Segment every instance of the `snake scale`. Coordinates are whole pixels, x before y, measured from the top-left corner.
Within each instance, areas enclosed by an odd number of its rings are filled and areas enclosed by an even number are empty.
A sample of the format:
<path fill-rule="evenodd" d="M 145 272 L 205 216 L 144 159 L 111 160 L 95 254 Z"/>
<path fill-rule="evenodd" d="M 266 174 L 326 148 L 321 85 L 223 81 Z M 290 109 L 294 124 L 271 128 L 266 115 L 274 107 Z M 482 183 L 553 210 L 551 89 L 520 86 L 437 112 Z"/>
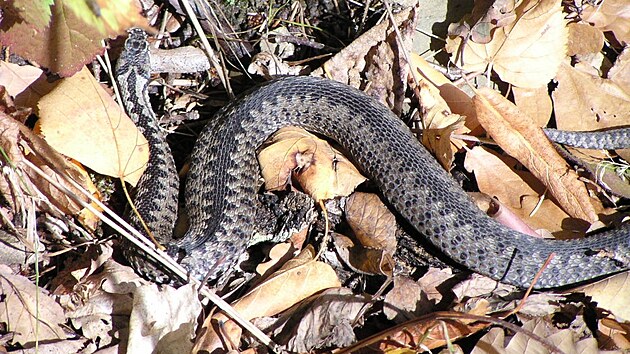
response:
<path fill-rule="evenodd" d="M 202 279 L 214 265 L 213 280 L 232 267 L 247 247 L 252 232 L 260 182 L 256 150 L 270 135 L 282 127 L 292 125 L 326 136 L 343 147 L 359 168 L 378 186 L 389 205 L 427 240 L 452 260 L 473 271 L 516 286 L 527 287 L 551 253 L 556 254 L 536 284 L 537 288 L 560 287 L 589 280 L 628 269 L 630 262 L 630 227 L 627 223 L 621 228 L 585 238 L 565 241 L 534 238 L 509 229 L 485 215 L 418 141 L 398 117 L 374 99 L 351 87 L 328 80 L 310 77 L 286 77 L 264 84 L 223 108 L 201 134 L 194 149 L 185 192 L 186 206 L 191 225 L 184 238 L 174 243 L 184 256 L 180 261 L 195 278 Z M 140 124 L 151 145 L 151 160 L 134 200 L 150 228 L 164 240 L 169 241 L 177 200 L 177 179 L 172 159 L 149 106 L 147 92 L 149 76 L 146 34 L 140 30 L 131 30 L 117 67 L 117 76 L 129 114 Z M 146 257 L 130 255 L 132 264 L 143 274 L 159 279 Z M 627 128 L 620 137 L 628 138 Z"/>

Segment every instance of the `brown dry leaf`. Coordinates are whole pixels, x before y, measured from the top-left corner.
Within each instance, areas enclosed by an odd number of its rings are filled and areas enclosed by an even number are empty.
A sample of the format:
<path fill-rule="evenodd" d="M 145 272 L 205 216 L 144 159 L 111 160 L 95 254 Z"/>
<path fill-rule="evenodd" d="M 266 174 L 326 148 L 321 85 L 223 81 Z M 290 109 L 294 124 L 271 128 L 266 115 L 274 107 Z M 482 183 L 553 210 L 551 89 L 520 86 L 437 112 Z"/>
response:
<path fill-rule="evenodd" d="M 54 89 L 38 101 L 39 115 L 38 127 L 46 141 L 57 150 L 65 155 L 75 159 L 99 173 L 123 179 L 134 186 L 146 167 L 149 155 L 147 142 L 133 123 L 94 78 L 85 66 L 80 72 L 71 77 L 60 80 Z"/>
<path fill-rule="evenodd" d="M 402 112 L 404 96 L 405 96 L 408 68 L 407 62 L 400 48 L 411 48 L 411 42 L 415 33 L 415 25 L 418 10 L 414 7 L 405 9 L 394 15 L 394 19 L 402 36 L 402 44 L 398 42 L 398 37 L 388 18 L 363 34 L 312 73 L 312 76 L 326 77 L 333 80 L 344 83 L 364 91 L 384 104 L 397 114 Z"/>
<path fill-rule="evenodd" d="M 271 316 L 289 308 L 295 304 L 324 289 L 337 287 L 341 285 L 334 270 L 328 265 L 322 262 L 314 260 L 315 253 L 310 245 L 302 251 L 298 256 L 291 260 L 267 279 L 232 304 L 235 310 L 239 312 L 243 318 L 250 320 L 257 317 Z M 227 336 L 234 343 L 240 342 L 241 328 L 223 314 L 220 313 L 206 319 L 201 329 L 204 334 L 198 337 L 193 351 L 206 350 L 210 352 L 217 348 L 223 348 L 223 337 Z M 222 323 L 219 329 L 216 323 Z"/>
<path fill-rule="evenodd" d="M 518 160 L 524 165 L 540 180 L 546 185 L 557 202 L 569 215 L 592 223 L 598 220 L 598 211 L 603 209 L 600 201 L 590 198 L 583 182 L 579 181 L 577 174 L 567 166 L 566 162 L 557 153 L 541 129 L 536 126 L 527 116 L 523 114 L 510 102 L 494 90 L 483 87 L 473 99 L 478 115 L 479 122 L 500 146 L 509 154 Z"/>
<path fill-rule="evenodd" d="M 361 183 L 367 179 L 339 152 L 334 149 L 326 142 L 299 128 L 288 127 L 279 130 L 268 141 L 258 154 L 258 158 L 261 166 L 261 173 L 265 181 L 265 189 L 270 190 L 284 189 L 293 171 L 298 170 L 295 177 L 306 193 L 316 200 L 331 199 L 338 196 L 348 196 Z"/>
<path fill-rule="evenodd" d="M 598 130 L 611 127 L 628 125 L 630 121 L 630 92 L 626 92 L 612 80 L 600 78 L 580 71 L 567 64 L 562 64 L 557 75 L 558 87 L 552 94 L 557 127 L 562 130 L 585 131 Z"/>
<path fill-rule="evenodd" d="M 467 71 L 485 71 L 489 65 L 503 80 L 516 86 L 527 88 L 537 88 L 546 85 L 556 74 L 559 65 L 565 57 L 568 33 L 566 28 L 560 0 L 523 0 L 515 10 L 516 20 L 511 24 L 495 29 L 492 40 L 486 44 L 480 44 L 458 37 L 447 39 L 446 50 L 453 55 L 458 54 L 452 61 Z"/>
<path fill-rule="evenodd" d="M 627 321 L 622 323 L 614 319 L 610 316 L 599 321 L 598 332 L 601 349 L 619 349 L 626 352 L 630 350 L 630 325 Z M 606 343 L 611 339 L 613 343 Z"/>
<path fill-rule="evenodd" d="M 450 112 L 450 108 L 441 96 L 439 91 L 436 87 L 419 77 L 418 76 L 417 81 L 418 86 L 415 91 L 418 99 L 421 105 L 421 114 L 423 125 L 422 143 L 431 151 L 435 154 L 437 158 L 446 170 L 450 170 L 455 153 L 461 145 L 458 147 L 451 145 L 451 135 L 456 131 L 462 131 L 464 127 L 464 117 Z"/>
<path fill-rule="evenodd" d="M 354 295 L 350 289 L 342 288 L 331 288 L 318 293 L 286 312 L 274 325 L 274 339 L 278 344 L 285 345 L 287 351 L 301 353 L 312 352 L 316 349 L 345 347 L 356 341 L 353 325 L 355 319 L 363 307 L 371 301 L 369 295 Z"/>
<path fill-rule="evenodd" d="M 602 31 L 586 23 L 571 23 L 567 25 L 569 31 L 568 44 L 568 56 L 579 55 L 585 55 L 593 53 L 598 53 L 602 48 L 604 44 L 604 35 Z"/>
<path fill-rule="evenodd" d="M 442 299 L 444 294 L 437 288 L 453 276 L 451 268 L 440 269 L 431 267 L 417 282 L 412 279 L 404 276 L 393 276 L 393 288 L 385 295 L 383 312 L 388 319 L 393 320 L 398 323 L 436 311 L 436 306 Z"/>
<path fill-rule="evenodd" d="M 363 349 L 378 350 L 380 352 L 395 352 L 411 348 L 423 348 L 434 349 L 445 345 L 448 343 L 467 336 L 482 330 L 488 327 L 489 323 L 472 322 L 461 318 L 458 313 L 447 313 L 435 312 L 401 324 L 380 333 L 378 333 L 356 343 L 352 346 L 344 349 L 344 352 L 352 353 L 360 348 Z"/>
<path fill-rule="evenodd" d="M 474 42 L 479 43 L 487 43 L 492 39 L 491 34 L 495 28 L 506 26 L 514 22 L 516 17 L 515 10 L 515 5 L 513 0 L 499 0 L 489 1 L 476 1 L 472 13 L 459 23 L 449 25 L 448 31 L 448 35 L 452 36 L 457 35 L 464 38 L 468 38 Z"/>
<path fill-rule="evenodd" d="M 396 235 L 396 218 L 383 203 L 377 195 L 370 193 L 366 193 L 354 192 L 347 200 L 345 206 L 345 210 L 346 219 L 355 236 L 364 247 L 383 249 L 393 255 L 396 249 L 397 244 Z"/>
<path fill-rule="evenodd" d="M 353 240 L 343 235 L 336 233 L 332 233 L 333 242 L 336 250 L 340 258 L 349 268 L 358 273 L 374 275 L 384 275 L 388 277 L 392 276 L 395 265 L 395 261 L 392 254 L 388 251 L 383 249 L 366 247 L 360 244 L 355 244 Z"/>
<path fill-rule="evenodd" d="M 536 318 L 524 323 L 522 328 L 530 331 L 542 338 L 552 347 L 563 353 L 599 353 L 597 346 L 597 341 L 591 337 L 580 340 L 576 332 L 572 329 L 559 330 L 543 318 Z M 551 352 L 548 348 L 544 346 L 538 341 L 532 339 L 528 333 L 522 332 L 517 332 L 513 337 L 509 339 L 506 346 L 504 329 L 498 328 L 493 328 L 485 335 L 480 340 L 471 353 L 478 354 L 492 353 L 493 354 L 498 352 L 507 354 L 536 353 L 546 354 Z"/>
<path fill-rule="evenodd" d="M 598 303 L 598 307 L 608 310 L 617 317 L 626 321 L 630 321 L 630 297 L 626 294 L 630 294 L 630 272 L 624 272 L 591 284 L 571 290 L 571 292 L 581 291 L 590 296 Z"/>
<path fill-rule="evenodd" d="M 608 77 L 611 81 L 622 89 L 625 93 L 630 93 L 630 46 L 627 46 L 617 58 L 613 66 L 608 73 Z"/>
<path fill-rule="evenodd" d="M 587 22 L 593 23 L 598 28 L 605 32 L 612 31 L 619 42 L 626 44 L 630 43 L 630 3 L 626 0 L 606 0 L 597 3 L 597 5 L 592 5 L 587 2 L 584 3 L 584 7 L 582 13 L 582 19 Z"/>
<path fill-rule="evenodd" d="M 528 116 L 538 127 L 546 127 L 552 114 L 553 107 L 550 95 L 546 86 L 535 89 L 531 89 L 516 87 L 512 88 L 515 103 L 519 110 L 520 111 Z"/>
<path fill-rule="evenodd" d="M 42 289 L 34 285 L 32 281 L 22 276 L 13 274 L 10 268 L 4 265 L 0 265 L 0 291 L 2 298 L 3 306 L 0 306 L 0 321 L 8 327 L 4 330 L 14 336 L 9 343 L 20 344 L 26 347 L 32 347 L 36 339 L 40 342 L 64 340 L 66 336 L 61 326 L 66 322 L 62 308 Z"/>
<path fill-rule="evenodd" d="M 576 234 L 574 232 L 584 232 L 589 226 L 584 223 L 576 223 L 571 220 L 568 215 L 549 198 L 545 198 L 540 202 L 541 196 L 545 191 L 545 187 L 529 172 L 516 169 L 517 161 L 510 157 L 500 156 L 496 153 L 483 147 L 476 147 L 467 152 L 465 163 L 465 168 L 470 172 L 474 172 L 477 183 L 480 191 L 497 199 L 517 215 L 530 227 L 535 230 L 544 229 L 554 233 L 555 237 L 566 238 Z"/>
<path fill-rule="evenodd" d="M 464 128 L 455 131 L 456 134 L 464 134 L 476 130 L 479 126 L 476 116 L 476 112 L 473 107 L 471 97 L 455 85 L 441 73 L 430 66 L 427 61 L 415 53 L 410 53 L 410 63 L 412 74 L 416 77 L 419 75 L 431 84 L 439 89 L 439 93 L 453 113 L 457 114 L 465 118 Z M 457 140 L 451 142 L 461 148 L 461 142 Z"/>

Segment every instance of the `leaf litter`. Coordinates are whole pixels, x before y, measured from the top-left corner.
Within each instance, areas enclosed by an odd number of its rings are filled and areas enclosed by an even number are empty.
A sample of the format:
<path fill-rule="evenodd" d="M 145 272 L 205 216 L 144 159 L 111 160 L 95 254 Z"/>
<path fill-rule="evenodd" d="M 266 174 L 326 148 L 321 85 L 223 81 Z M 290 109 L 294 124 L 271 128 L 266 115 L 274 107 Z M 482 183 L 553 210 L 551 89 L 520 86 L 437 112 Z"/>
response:
<path fill-rule="evenodd" d="M 575 9 L 557 0 L 478 3 L 469 18 L 451 26 L 445 47 L 464 74 L 451 80 L 453 72 L 440 73 L 410 49 L 419 9 L 411 7 L 393 15 L 397 27 L 386 19 L 361 36 L 314 72 L 318 75 L 331 77 L 369 92 L 400 114 L 407 91 L 411 92 L 411 107 L 424 107 L 414 117 L 427 129 L 422 141 L 433 150 L 446 170 L 451 169 L 459 154 L 463 154 L 480 190 L 496 198 L 533 228 L 556 235 L 575 234 L 569 220 L 583 219 L 576 224 L 581 231 L 613 210 L 607 197 L 605 209 L 591 194 L 598 189 L 587 186 L 555 152 L 538 128 L 550 124 L 568 130 L 594 130 L 630 124 L 628 67 L 627 28 L 622 25 L 627 3 L 608 1 Z M 347 221 L 333 236 L 335 248 L 320 260 L 309 246 L 283 266 L 272 264 L 300 250 L 302 241 L 276 249 L 270 271 L 261 270 L 252 287 L 233 298 L 233 306 L 268 332 L 288 351 L 338 348 L 413 351 L 442 346 L 489 327 L 475 315 L 495 324 L 475 345 L 474 352 L 512 352 L 537 351 L 589 352 L 630 348 L 626 295 L 628 288 L 627 272 L 559 295 L 549 291 L 531 295 L 523 302 L 516 290 L 476 274 L 467 278 L 449 268 L 428 268 L 428 272 L 399 273 L 400 260 L 394 251 L 401 231 L 395 219 L 375 194 L 356 192 L 345 200 L 365 180 L 339 152 L 303 132 L 291 132 L 289 140 L 281 140 L 261 161 L 263 171 L 271 169 L 265 179 L 280 189 L 301 188 L 317 199 L 340 198 Z M 37 316 L 12 310 L 4 313 L 3 322 L 11 322 L 14 336 L 2 342 L 5 347 L 33 346 L 33 323 L 41 320 L 52 332 L 38 332 L 38 342 L 51 336 L 50 350 L 92 352 L 104 347 L 130 352 L 184 352 L 204 350 L 258 348 L 251 338 L 221 312 L 208 315 L 204 324 L 195 331 L 201 307 L 195 288 L 150 285 L 110 258 L 107 246 L 95 244 L 80 262 L 65 265 L 70 272 L 50 278 L 55 290 L 51 296 L 32 283 L 23 290 L 17 286 L 31 281 L 3 268 L 5 302 L 22 295 L 26 300 L 34 293 L 47 299 L 35 305 L 46 309 Z M 42 28 L 47 21 L 59 26 L 59 10 L 72 5 L 58 3 L 34 17 L 32 11 L 9 15 L 24 19 L 25 23 L 1 34 L 0 41 L 31 61 L 70 78 L 56 84 L 58 93 L 33 83 L 41 74 L 35 66 L 0 63 L 1 82 L 16 99 L 17 107 L 4 99 L 2 114 L 7 126 L 1 142 L 20 172 L 0 185 L 4 198 L 15 203 L 1 206 L 3 221 L 21 213 L 32 188 L 49 197 L 38 201 L 39 211 L 76 216 L 81 208 L 68 208 L 72 200 L 33 183 L 20 193 L 16 188 L 29 173 L 19 163 L 26 151 L 34 150 L 45 156 L 37 165 L 51 163 L 65 171 L 72 168 L 47 151 L 57 151 L 81 161 L 92 170 L 102 151 L 80 158 L 73 154 L 82 153 L 109 130 L 91 120 L 78 126 L 78 116 L 121 117 L 108 92 L 85 70 L 73 76 L 102 46 L 87 44 L 81 56 L 69 49 L 54 65 L 40 57 L 46 46 L 36 47 L 37 40 L 17 46 L 14 39 L 27 28 Z M 89 14 L 74 9 L 67 25 L 88 24 L 87 36 L 92 39 L 118 35 L 130 23 L 92 25 Z M 39 118 L 40 131 L 49 141 L 38 140 L 24 124 L 29 113 L 7 112 L 31 106 Z M 117 19 L 132 14 L 129 20 L 137 25 L 145 20 L 123 6 L 116 10 L 95 1 L 102 11 L 114 11 Z M 624 151 L 587 153 L 593 161 L 612 160 L 623 163 Z M 596 304 L 599 333 L 591 333 L 582 314 Z M 469 146 L 468 142 L 486 138 L 480 124 L 503 150 Z M 470 87 L 479 72 L 492 80 L 492 88 Z M 128 175 L 115 160 L 106 162 L 113 176 Z M 522 304 L 510 318 L 522 326 L 514 328 L 498 321 Z M 568 328 L 558 328 L 553 316 L 569 316 Z M 132 126 L 120 130 L 135 139 L 140 136 Z M 381 332 L 368 326 L 375 319 L 387 328 Z M 584 293 L 589 299 L 571 303 L 571 296 Z M 614 47 L 619 55 L 611 57 L 601 46 Z M 66 139 L 83 138 L 69 151 Z M 66 129 L 56 144 L 51 133 Z M 82 43 L 57 37 L 52 43 Z M 77 331 L 72 341 L 66 339 L 68 329 Z M 284 39 L 299 32 L 281 30 Z M 392 286 L 379 288 L 385 279 L 393 280 Z M 615 171 L 622 186 L 627 179 Z M 546 346 L 535 337 L 548 337 Z M 328 255 L 338 253 L 336 263 Z M 124 137 L 109 138 L 122 143 Z M 275 50 L 272 44 L 262 50 Z"/>

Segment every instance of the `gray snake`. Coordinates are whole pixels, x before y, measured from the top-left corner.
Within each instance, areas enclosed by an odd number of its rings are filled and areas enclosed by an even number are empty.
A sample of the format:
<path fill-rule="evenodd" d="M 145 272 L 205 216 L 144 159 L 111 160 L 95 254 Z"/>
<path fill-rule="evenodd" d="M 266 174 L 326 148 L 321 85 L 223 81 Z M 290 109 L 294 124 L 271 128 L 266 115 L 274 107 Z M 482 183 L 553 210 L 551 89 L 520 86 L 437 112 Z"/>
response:
<path fill-rule="evenodd" d="M 530 285 L 534 277 L 551 253 L 556 254 L 535 285 L 539 288 L 559 287 L 589 280 L 628 269 L 630 252 L 630 227 L 627 223 L 621 228 L 585 238 L 565 241 L 534 238 L 506 228 L 487 216 L 473 204 L 467 195 L 441 167 L 397 116 L 374 99 L 351 87 L 328 80 L 310 77 L 287 77 L 264 84 L 223 108 L 201 134 L 194 149 L 185 192 L 186 206 L 191 222 L 187 234 L 174 245 L 183 252 L 182 263 L 195 278 L 202 279 L 210 268 L 218 262 L 211 280 L 233 267 L 247 246 L 252 233 L 260 181 L 256 150 L 272 133 L 285 126 L 298 126 L 330 138 L 342 146 L 355 163 L 379 188 L 388 204 L 427 240 L 452 260 L 473 271 L 503 282 L 525 287 Z M 160 147 L 165 145 L 156 123 L 149 123 L 149 127 L 142 128 L 158 146 L 153 149 L 144 186 L 141 181 L 135 201 L 151 229 L 169 239 L 177 201 L 177 182 L 171 155 Z M 129 115 L 143 121 L 142 115 L 151 116 L 146 90 L 149 77 L 145 34 L 139 30 L 132 30 L 118 64 L 117 77 L 123 91 L 129 91 L 124 97 Z M 134 266 L 151 277 L 156 277 L 143 257 L 131 256 Z"/>

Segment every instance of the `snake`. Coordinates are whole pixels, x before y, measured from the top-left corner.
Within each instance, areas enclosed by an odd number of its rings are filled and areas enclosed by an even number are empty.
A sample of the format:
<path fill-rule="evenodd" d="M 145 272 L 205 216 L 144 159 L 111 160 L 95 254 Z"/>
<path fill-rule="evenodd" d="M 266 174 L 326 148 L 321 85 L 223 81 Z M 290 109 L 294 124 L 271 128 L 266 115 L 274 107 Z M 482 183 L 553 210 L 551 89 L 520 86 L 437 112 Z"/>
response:
<path fill-rule="evenodd" d="M 352 87 L 330 80 L 306 76 L 284 77 L 260 85 L 223 107 L 200 133 L 193 150 L 184 195 L 190 226 L 183 239 L 169 241 L 177 202 L 177 175 L 172 158 L 149 104 L 147 88 L 150 79 L 147 36 L 141 29 L 131 30 L 117 65 L 117 78 L 128 113 L 147 137 L 151 152 L 147 170 L 138 184 L 134 202 L 150 229 L 168 243 L 192 277 L 213 281 L 234 268 L 250 242 L 258 203 L 256 196 L 261 186 L 260 170 L 255 151 L 273 133 L 284 126 L 297 126 L 325 137 L 339 144 L 355 164 L 379 189 L 386 203 L 441 255 L 469 270 L 518 287 L 555 288 L 589 281 L 627 270 L 630 264 L 630 222 L 617 228 L 579 239 L 561 240 L 535 238 L 507 228 L 488 216 L 475 205 L 467 194 L 439 164 L 402 121 L 377 100 Z M 141 255 L 135 254 L 130 261 L 140 273 L 157 280 L 164 280 L 168 275 L 155 275 L 155 265 Z M 621 130 L 608 146 L 622 147 L 630 145 L 627 128 Z M 549 134 L 564 142 L 598 140 L 602 137 L 572 137 L 550 130 Z M 552 257 L 534 284 L 534 279 L 552 253 Z"/>

